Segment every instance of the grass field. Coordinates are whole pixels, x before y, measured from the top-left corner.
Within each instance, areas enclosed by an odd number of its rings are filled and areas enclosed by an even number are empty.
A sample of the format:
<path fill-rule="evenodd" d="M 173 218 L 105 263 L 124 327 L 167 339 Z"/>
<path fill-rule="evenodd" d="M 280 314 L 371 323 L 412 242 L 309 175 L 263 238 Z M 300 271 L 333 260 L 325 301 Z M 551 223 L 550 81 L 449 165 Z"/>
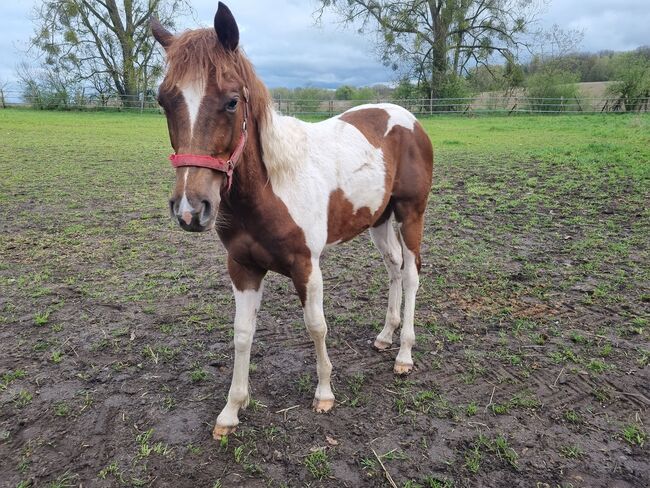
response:
<path fill-rule="evenodd" d="M 337 406 L 330 415 L 316 415 L 309 409 L 316 381 L 314 350 L 302 323 L 302 311 L 288 279 L 269 275 L 251 362 L 252 402 L 236 435 L 218 445 L 210 437 L 211 427 L 226 398 L 232 370 L 231 320 L 234 312 L 223 249 L 215 234 L 184 234 L 168 218 L 167 201 L 173 182 L 165 120 L 157 114 L 64 113 L 0 110 L 0 486 L 167 486 L 172 487 L 289 486 L 388 486 L 386 470 L 400 488 L 496 486 L 520 487 L 637 487 L 650 485 L 648 446 L 650 395 L 650 116 L 597 116 L 465 118 L 441 117 L 422 121 L 436 148 L 436 164 L 426 226 L 421 283 L 416 314 L 415 372 L 405 380 L 391 374 L 395 351 L 375 353 L 369 343 L 382 326 L 387 298 L 387 275 L 367 234 L 328 253 L 324 261 L 325 303 Z"/>

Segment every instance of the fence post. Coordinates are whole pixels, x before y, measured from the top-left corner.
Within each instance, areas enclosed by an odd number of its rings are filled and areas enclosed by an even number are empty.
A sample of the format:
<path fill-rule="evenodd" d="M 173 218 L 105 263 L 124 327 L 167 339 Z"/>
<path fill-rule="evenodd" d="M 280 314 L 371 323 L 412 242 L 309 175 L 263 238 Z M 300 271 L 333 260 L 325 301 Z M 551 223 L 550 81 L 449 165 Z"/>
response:
<path fill-rule="evenodd" d="M 514 100 L 514 104 L 513 106 L 508 113 L 508 115 L 510 115 L 514 112 L 517 107 L 518 103 L 518 99 L 515 95 Z"/>

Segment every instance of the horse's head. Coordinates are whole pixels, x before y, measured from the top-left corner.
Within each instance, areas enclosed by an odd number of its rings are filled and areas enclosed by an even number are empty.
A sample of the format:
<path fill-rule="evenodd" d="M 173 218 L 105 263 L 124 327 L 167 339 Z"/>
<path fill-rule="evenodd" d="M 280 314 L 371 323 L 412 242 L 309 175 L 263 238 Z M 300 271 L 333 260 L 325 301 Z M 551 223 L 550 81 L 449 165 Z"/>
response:
<path fill-rule="evenodd" d="M 158 100 L 166 115 L 171 143 L 175 153 L 171 158 L 176 174 L 175 188 L 169 203 L 172 217 L 177 219 L 182 228 L 189 231 L 206 231 L 214 227 L 223 189 L 229 189 L 233 169 L 246 143 L 246 119 L 248 108 L 248 93 L 241 69 L 242 57 L 238 51 L 239 31 L 235 20 L 229 9 L 220 2 L 214 21 L 214 29 L 201 29 L 186 32 L 177 36 L 170 33 L 154 18 L 151 23 L 152 31 L 156 40 L 165 48 L 167 60 L 167 73 L 159 89 Z"/>

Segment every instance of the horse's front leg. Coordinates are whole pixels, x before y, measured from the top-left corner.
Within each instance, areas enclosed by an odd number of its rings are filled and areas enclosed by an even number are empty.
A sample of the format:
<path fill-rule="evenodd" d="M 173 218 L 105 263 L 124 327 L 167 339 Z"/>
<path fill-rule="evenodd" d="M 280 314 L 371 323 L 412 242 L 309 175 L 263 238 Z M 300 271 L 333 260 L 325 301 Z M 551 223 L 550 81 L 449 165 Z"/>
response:
<path fill-rule="evenodd" d="M 263 279 L 266 272 L 260 269 L 254 269 L 240 265 L 229 256 L 228 261 L 228 269 L 230 274 L 235 299 L 236 309 L 234 324 L 234 338 L 235 356 L 232 380 L 226 405 L 219 415 L 212 436 L 217 440 L 234 431 L 239 422 L 238 415 L 238 409 L 247 407 L 249 400 L 249 369 L 251 346 L 255 330 L 257 313 L 260 307 L 263 289 Z"/>
<path fill-rule="evenodd" d="M 293 274 L 293 280 L 303 305 L 304 318 L 307 329 L 314 343 L 316 352 L 318 383 L 313 403 L 313 407 L 316 412 L 323 413 L 330 411 L 334 405 L 335 399 L 331 389 L 331 378 L 332 366 L 328 356 L 325 339 L 327 332 L 327 326 L 323 310 L 323 281 L 318 259 L 311 259 L 298 265 Z"/>

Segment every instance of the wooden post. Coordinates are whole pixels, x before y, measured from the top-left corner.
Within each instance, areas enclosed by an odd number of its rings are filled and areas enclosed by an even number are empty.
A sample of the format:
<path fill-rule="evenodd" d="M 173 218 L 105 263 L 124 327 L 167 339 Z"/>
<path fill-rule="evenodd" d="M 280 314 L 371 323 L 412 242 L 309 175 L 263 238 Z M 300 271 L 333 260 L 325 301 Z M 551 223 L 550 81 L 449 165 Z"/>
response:
<path fill-rule="evenodd" d="M 508 114 L 509 115 L 511 115 L 515 109 L 516 109 L 518 104 L 517 97 L 515 97 L 514 104 L 512 108 L 510 110 Z"/>

